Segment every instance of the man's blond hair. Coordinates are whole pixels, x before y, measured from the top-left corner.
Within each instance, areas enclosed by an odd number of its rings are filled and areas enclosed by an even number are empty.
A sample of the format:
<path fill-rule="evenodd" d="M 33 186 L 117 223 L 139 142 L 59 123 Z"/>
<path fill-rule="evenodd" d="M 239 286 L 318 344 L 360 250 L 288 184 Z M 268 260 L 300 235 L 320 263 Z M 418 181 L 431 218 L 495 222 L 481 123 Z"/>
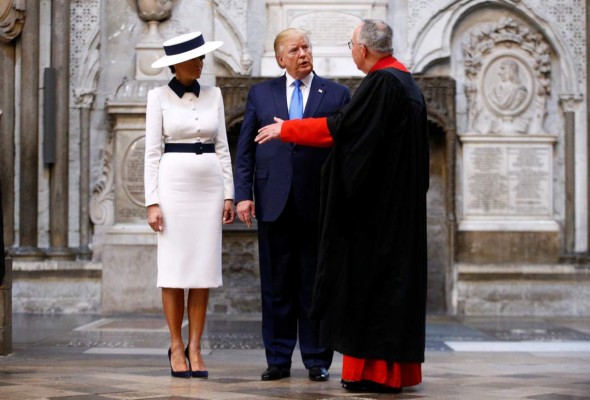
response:
<path fill-rule="evenodd" d="M 288 28 L 278 33 L 275 39 L 274 43 L 274 47 L 275 55 L 278 56 L 282 53 L 282 48 L 286 40 L 293 37 L 304 37 L 308 43 L 311 48 L 311 43 L 308 32 L 304 30 L 297 28 Z"/>

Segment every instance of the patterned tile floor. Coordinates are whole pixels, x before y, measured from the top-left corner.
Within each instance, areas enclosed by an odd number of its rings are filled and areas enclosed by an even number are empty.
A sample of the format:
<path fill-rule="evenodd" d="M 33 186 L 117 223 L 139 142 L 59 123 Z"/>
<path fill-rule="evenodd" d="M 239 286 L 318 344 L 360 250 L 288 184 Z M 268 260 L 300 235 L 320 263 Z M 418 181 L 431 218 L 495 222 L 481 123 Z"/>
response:
<path fill-rule="evenodd" d="M 432 316 L 428 318 L 426 362 L 423 366 L 423 384 L 405 390 L 400 394 L 347 393 L 340 386 L 341 356 L 336 354 L 329 382 L 310 382 L 299 356 L 295 354 L 291 378 L 270 382 L 260 382 L 260 374 L 266 366 L 261 344 L 259 316 L 235 317 L 212 315 L 208 317 L 204 342 L 206 363 L 211 374 L 208 380 L 170 378 L 166 354 L 168 340 L 165 322 L 160 316 L 130 315 L 108 317 L 81 315 L 13 315 L 13 354 L 0 358 L 0 399 L 22 400 L 27 399 L 85 400 L 116 399 L 363 399 L 444 399 L 460 400 L 526 399 L 547 400 L 590 399 L 590 318 L 465 318 Z"/>

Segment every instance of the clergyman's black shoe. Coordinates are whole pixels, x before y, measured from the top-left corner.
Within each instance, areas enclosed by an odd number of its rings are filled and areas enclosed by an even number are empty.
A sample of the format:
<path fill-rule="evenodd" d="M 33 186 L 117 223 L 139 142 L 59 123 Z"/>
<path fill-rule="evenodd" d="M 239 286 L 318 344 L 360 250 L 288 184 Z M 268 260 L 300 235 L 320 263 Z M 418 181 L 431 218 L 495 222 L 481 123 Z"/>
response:
<path fill-rule="evenodd" d="M 309 369 L 309 379 L 312 381 L 326 381 L 328 380 L 330 375 L 327 368 L 318 366 L 314 366 Z"/>
<path fill-rule="evenodd" d="M 342 387 L 346 390 L 350 392 L 363 392 L 367 391 L 365 386 L 362 381 L 349 381 L 341 380 Z"/>
<path fill-rule="evenodd" d="M 391 387 L 374 382 L 365 380 L 361 381 L 349 381 L 341 380 L 342 387 L 350 392 L 357 392 L 380 393 L 393 393 L 398 394 L 402 392 L 402 388 Z"/>
<path fill-rule="evenodd" d="M 286 367 L 282 367 L 274 365 L 270 365 L 261 375 L 261 380 L 264 381 L 278 380 L 284 378 L 290 377 L 290 368 Z"/>

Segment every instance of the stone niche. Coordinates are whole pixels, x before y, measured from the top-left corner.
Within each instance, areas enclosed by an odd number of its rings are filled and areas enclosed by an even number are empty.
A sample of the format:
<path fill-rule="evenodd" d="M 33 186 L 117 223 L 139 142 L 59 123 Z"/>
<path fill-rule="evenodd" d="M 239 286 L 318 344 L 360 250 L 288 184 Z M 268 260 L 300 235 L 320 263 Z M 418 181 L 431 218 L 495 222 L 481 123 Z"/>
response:
<path fill-rule="evenodd" d="M 459 259 L 466 262 L 557 261 L 560 251 L 560 228 L 554 217 L 554 150 L 559 136 L 545 130 L 544 125 L 550 90 L 551 68 L 549 47 L 541 35 L 530 28 L 509 18 L 503 18 L 496 23 L 477 28 L 467 36 L 463 47 L 465 67 L 465 92 L 467 100 L 467 131 L 459 135 L 462 153 L 462 168 L 460 176 L 462 192 L 462 217 L 459 224 Z"/>
<path fill-rule="evenodd" d="M 308 0 L 267 0 L 268 14 L 268 24 L 265 42 L 265 50 L 261 62 L 261 76 L 278 76 L 285 73 L 276 63 L 273 45 L 276 35 L 284 29 L 293 27 L 303 29 L 309 32 L 313 48 L 314 70 L 319 76 L 361 76 L 362 74 L 356 67 L 350 57 L 350 51 L 347 44 L 351 38 L 355 27 L 360 23 L 362 19 L 371 18 L 386 20 L 387 1 L 380 0 L 368 2 L 345 0 L 330 4 L 325 3 L 321 4 Z"/>

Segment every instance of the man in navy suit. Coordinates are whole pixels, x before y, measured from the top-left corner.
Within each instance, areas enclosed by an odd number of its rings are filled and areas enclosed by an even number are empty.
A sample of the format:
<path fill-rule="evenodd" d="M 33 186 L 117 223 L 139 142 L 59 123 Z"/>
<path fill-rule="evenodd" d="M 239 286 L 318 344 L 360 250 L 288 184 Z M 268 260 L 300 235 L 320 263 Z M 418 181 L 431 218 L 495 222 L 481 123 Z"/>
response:
<path fill-rule="evenodd" d="M 250 227 L 254 217 L 258 222 L 259 257 L 262 298 L 262 330 L 268 367 L 261 376 L 262 380 L 275 380 L 290 376 L 291 359 L 298 337 L 302 360 L 312 381 L 328 380 L 333 351 L 319 346 L 319 322 L 308 319 L 317 265 L 320 170 L 330 150 L 289 144 L 276 141 L 260 146 L 253 141 L 258 129 L 274 122 L 273 118 L 328 117 L 349 101 L 350 95 L 346 87 L 314 75 L 311 44 L 306 32 L 298 29 L 290 28 L 279 33 L 273 43 L 277 62 L 287 72 L 282 76 L 253 86 L 249 92 L 238 142 L 234 178 L 238 218 Z"/>

